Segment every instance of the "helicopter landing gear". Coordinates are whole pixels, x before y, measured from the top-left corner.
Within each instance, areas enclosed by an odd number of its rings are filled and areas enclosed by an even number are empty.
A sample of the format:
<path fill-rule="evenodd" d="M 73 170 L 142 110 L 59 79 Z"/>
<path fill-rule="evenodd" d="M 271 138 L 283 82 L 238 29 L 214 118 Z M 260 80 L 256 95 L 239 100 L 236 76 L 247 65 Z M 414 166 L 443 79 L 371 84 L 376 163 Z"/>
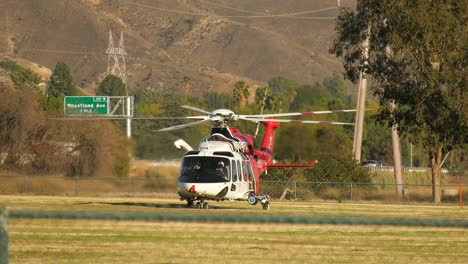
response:
<path fill-rule="evenodd" d="M 250 205 L 256 205 L 258 202 L 257 197 L 256 199 L 255 195 L 250 195 L 247 200 Z"/>
<path fill-rule="evenodd" d="M 262 204 L 263 210 L 269 210 L 270 208 L 270 204 L 269 199 L 270 199 L 269 195 L 265 194 L 260 194 L 260 195 L 252 193 L 251 193 L 248 198 L 247 200 L 250 205 L 255 205 L 259 202 Z"/>
<path fill-rule="evenodd" d="M 188 199 L 187 202 L 187 208 L 191 208 L 195 205 L 194 204 L 193 200 Z"/>
<path fill-rule="evenodd" d="M 200 201 L 196 203 L 196 207 L 202 209 L 200 208 L 204 209 L 208 209 L 209 207 L 208 203 L 202 200 L 203 201 Z"/>

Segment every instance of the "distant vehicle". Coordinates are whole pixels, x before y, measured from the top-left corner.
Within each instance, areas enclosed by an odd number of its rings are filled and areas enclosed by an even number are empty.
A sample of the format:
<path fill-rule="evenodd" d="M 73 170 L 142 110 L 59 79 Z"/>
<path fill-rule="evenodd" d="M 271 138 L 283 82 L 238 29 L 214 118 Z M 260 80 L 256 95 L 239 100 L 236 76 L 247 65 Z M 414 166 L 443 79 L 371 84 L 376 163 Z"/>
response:
<path fill-rule="evenodd" d="M 375 160 L 370 160 L 362 162 L 362 166 L 364 167 L 373 168 L 378 168 L 382 167 L 382 165 L 379 161 Z"/>

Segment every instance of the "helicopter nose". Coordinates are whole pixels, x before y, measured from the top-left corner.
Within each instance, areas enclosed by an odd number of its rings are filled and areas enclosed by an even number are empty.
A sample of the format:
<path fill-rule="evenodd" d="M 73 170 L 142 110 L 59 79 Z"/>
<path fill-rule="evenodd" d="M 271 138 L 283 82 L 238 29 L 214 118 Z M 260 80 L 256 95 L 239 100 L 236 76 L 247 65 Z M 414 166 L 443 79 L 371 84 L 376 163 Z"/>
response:
<path fill-rule="evenodd" d="M 201 192 L 203 188 L 200 189 L 199 187 L 201 187 L 193 183 L 179 183 L 178 190 L 179 188 L 179 191 L 188 195 L 195 195 L 200 193 Z"/>
<path fill-rule="evenodd" d="M 223 197 L 227 194 L 229 187 L 224 183 L 204 183 L 200 184 L 190 183 L 179 183 L 178 192 L 183 196 L 193 197 L 198 196 L 215 197 L 219 198 Z"/>

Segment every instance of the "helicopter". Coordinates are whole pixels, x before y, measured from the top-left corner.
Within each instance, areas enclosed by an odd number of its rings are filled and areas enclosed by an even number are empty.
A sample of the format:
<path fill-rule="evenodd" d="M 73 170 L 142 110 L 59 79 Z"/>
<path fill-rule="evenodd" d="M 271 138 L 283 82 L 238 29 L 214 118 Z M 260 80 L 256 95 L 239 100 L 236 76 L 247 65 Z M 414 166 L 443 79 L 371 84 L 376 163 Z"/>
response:
<path fill-rule="evenodd" d="M 270 210 L 270 195 L 260 192 L 260 176 L 270 168 L 289 167 L 312 167 L 319 161 L 315 160 L 307 164 L 276 164 L 273 159 L 275 132 L 281 122 L 298 123 L 344 125 L 355 125 L 351 123 L 328 121 L 298 120 L 278 119 L 277 117 L 314 115 L 350 112 L 354 112 L 357 110 L 332 110 L 308 112 L 244 115 L 238 115 L 228 109 L 218 109 L 211 112 L 191 106 L 182 105 L 184 109 L 203 114 L 198 116 L 176 117 L 178 119 L 194 119 L 198 121 L 173 126 L 160 129 L 161 132 L 181 129 L 205 123 L 211 123 L 210 133 L 200 141 L 197 149 L 193 149 L 184 140 L 179 140 L 174 143 L 180 150 L 183 146 L 187 151 L 182 158 L 177 185 L 177 191 L 181 201 L 187 201 L 187 207 L 193 207 L 209 209 L 208 200 L 219 201 L 229 200 L 246 201 L 251 205 L 261 204 L 264 210 Z M 239 120 L 248 121 L 257 123 L 257 133 L 259 124 L 263 124 L 266 128 L 259 148 L 255 146 L 254 136 L 242 133 L 238 128 L 230 126 L 228 123 Z"/>

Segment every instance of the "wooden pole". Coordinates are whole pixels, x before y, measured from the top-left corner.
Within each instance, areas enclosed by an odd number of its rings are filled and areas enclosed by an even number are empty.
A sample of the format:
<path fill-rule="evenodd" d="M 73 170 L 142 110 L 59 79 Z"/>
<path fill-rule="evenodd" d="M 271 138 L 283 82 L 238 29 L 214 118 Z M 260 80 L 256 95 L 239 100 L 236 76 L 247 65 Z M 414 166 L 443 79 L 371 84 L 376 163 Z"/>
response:
<path fill-rule="evenodd" d="M 462 189 L 462 185 L 463 184 L 459 183 L 459 204 L 461 208 L 463 205 L 463 198 Z"/>
<path fill-rule="evenodd" d="M 365 102 L 366 98 L 367 78 L 365 73 L 361 71 L 360 76 L 358 88 L 358 98 L 356 115 L 355 128 L 353 149 L 354 159 L 359 162 L 361 161 L 362 135 L 363 133 L 364 114 Z M 363 44 L 364 52 L 364 58 L 366 65 L 367 63 L 369 48 L 369 42 L 370 28 L 369 26 L 367 38 Z"/>
<path fill-rule="evenodd" d="M 393 152 L 394 162 L 394 175 L 396 187 L 396 193 L 400 195 L 403 195 L 403 188 L 402 167 L 401 156 L 400 141 L 399 136 L 397 130 L 398 127 L 396 123 L 392 127 L 391 135 L 392 139 Z M 392 101 L 390 106 L 393 112 L 395 108 L 395 103 Z"/>
<path fill-rule="evenodd" d="M 7 217 L 7 211 L 5 207 L 1 206 L 0 207 L 0 264 L 8 264 L 8 236 Z"/>

